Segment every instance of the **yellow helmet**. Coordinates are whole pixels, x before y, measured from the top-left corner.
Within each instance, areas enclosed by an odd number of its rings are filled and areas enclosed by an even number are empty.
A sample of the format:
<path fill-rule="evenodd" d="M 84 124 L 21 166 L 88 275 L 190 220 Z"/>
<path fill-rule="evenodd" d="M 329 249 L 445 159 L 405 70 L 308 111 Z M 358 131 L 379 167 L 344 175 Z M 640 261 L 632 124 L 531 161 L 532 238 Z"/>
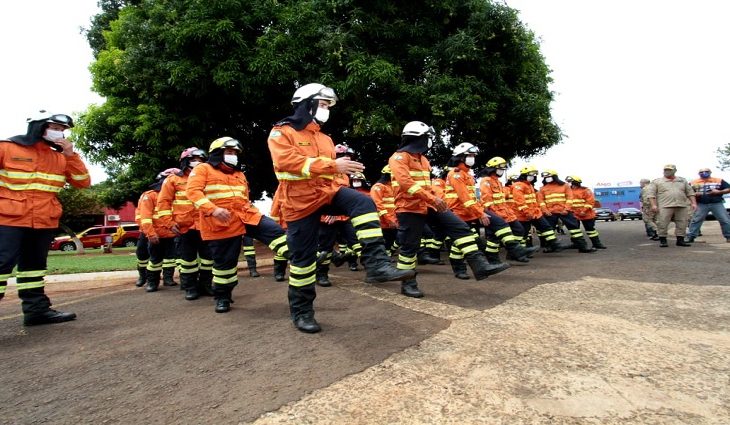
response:
<path fill-rule="evenodd" d="M 507 179 L 510 181 L 517 181 L 519 178 L 519 174 L 511 174 L 507 176 Z"/>
<path fill-rule="evenodd" d="M 532 165 L 527 165 L 520 170 L 520 174 L 524 174 L 524 175 L 528 174 L 532 174 L 537 175 L 538 171 L 537 168 Z"/>
<path fill-rule="evenodd" d="M 549 170 L 546 170 L 541 173 L 541 177 L 557 176 L 557 171 L 551 169 L 547 169 Z"/>
<path fill-rule="evenodd" d="M 494 157 L 487 161 L 487 167 L 492 168 L 507 169 L 507 162 L 504 158 L 500 157 Z"/>
<path fill-rule="evenodd" d="M 582 183 L 582 179 L 579 176 L 573 175 L 569 176 L 567 176 L 566 179 L 567 182 L 574 182 L 580 184 Z"/>
<path fill-rule="evenodd" d="M 391 174 L 391 170 L 389 166 L 390 165 L 386 165 L 382 168 L 381 173 L 384 174 Z"/>
<path fill-rule="evenodd" d="M 209 153 L 211 153 L 215 150 L 220 149 L 231 148 L 236 149 L 239 153 L 242 152 L 242 147 L 239 141 L 230 137 L 225 136 L 217 139 L 212 142 L 209 148 Z"/>

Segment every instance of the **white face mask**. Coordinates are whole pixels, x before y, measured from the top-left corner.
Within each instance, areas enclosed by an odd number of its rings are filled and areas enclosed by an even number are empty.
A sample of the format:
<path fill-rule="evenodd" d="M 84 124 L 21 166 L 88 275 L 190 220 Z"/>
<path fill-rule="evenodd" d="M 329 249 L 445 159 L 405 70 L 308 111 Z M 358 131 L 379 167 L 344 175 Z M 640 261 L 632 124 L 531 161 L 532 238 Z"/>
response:
<path fill-rule="evenodd" d="M 54 142 L 59 139 L 63 139 L 64 137 L 64 132 L 62 131 L 57 130 L 47 129 L 43 137 L 46 141 Z"/>
<path fill-rule="evenodd" d="M 496 171 L 496 175 L 500 177 L 504 175 L 505 171 L 506 170 L 501 169 L 497 169 Z"/>
<path fill-rule="evenodd" d="M 200 161 L 192 161 L 190 162 L 189 163 L 189 167 L 192 168 L 193 168 L 201 163 Z"/>
<path fill-rule="evenodd" d="M 314 116 L 314 119 L 320 123 L 325 123 L 328 121 L 330 112 L 329 109 L 325 109 L 320 107 L 321 108 L 318 108 Z"/>
<path fill-rule="evenodd" d="M 363 184 L 359 181 L 353 181 L 353 187 L 361 187 L 362 185 Z"/>
<path fill-rule="evenodd" d="M 535 176 L 531 175 L 528 175 L 526 178 L 527 181 L 529 182 L 533 182 L 535 180 Z"/>
<path fill-rule="evenodd" d="M 238 165 L 238 156 L 236 155 L 224 155 L 224 162 L 229 165 L 234 166 Z"/>
<path fill-rule="evenodd" d="M 475 163 L 475 158 L 473 157 L 467 157 L 465 160 L 465 165 L 472 168 Z"/>
<path fill-rule="evenodd" d="M 545 183 L 549 183 L 553 182 L 553 178 L 551 177 L 547 177 L 544 179 Z"/>

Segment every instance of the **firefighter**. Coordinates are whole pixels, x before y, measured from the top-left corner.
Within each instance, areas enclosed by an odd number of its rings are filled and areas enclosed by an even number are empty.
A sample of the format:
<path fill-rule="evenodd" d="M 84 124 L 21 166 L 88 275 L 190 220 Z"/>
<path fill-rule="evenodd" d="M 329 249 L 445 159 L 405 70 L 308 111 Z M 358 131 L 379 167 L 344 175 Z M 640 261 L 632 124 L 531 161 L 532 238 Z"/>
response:
<path fill-rule="evenodd" d="M 557 237 L 554 229 L 545 219 L 538 202 L 537 193 L 534 187 L 538 171 L 533 165 L 527 165 L 521 169 L 518 178 L 512 182 L 511 188 L 512 198 L 516 208 L 517 218 L 520 222 L 525 230 L 525 240 L 528 246 L 531 239 L 529 231 L 533 225 L 536 230 L 542 246 L 545 253 L 561 252 L 565 247 L 558 243 Z"/>
<path fill-rule="evenodd" d="M 256 253 L 254 244 L 254 240 L 250 236 L 244 235 L 242 245 L 243 243 L 243 249 L 244 257 L 246 261 L 250 277 L 261 277 L 257 270 L 257 266 Z"/>
<path fill-rule="evenodd" d="M 150 189 L 144 192 L 140 197 L 138 204 L 140 215 L 140 229 L 145 235 L 148 240 L 149 260 L 147 266 L 147 279 L 145 287 L 145 292 L 157 292 L 162 274 L 163 286 L 174 286 L 178 285 L 173 279 L 176 263 L 175 240 L 176 234 L 172 229 L 165 227 L 160 219 L 157 201 L 159 194 L 165 179 L 169 176 L 181 171 L 177 168 L 170 168 L 158 173 L 154 182 L 150 185 Z"/>
<path fill-rule="evenodd" d="M 200 221 L 198 212 L 191 201 L 187 198 L 186 190 L 190 174 L 196 166 L 205 162 L 207 158 L 206 152 L 196 147 L 189 147 L 180 154 L 180 172 L 171 175 L 166 178 L 158 195 L 157 206 L 160 225 L 178 236 L 179 244 L 179 257 L 178 262 L 181 287 L 185 292 L 185 299 L 191 301 L 197 299 L 202 295 L 212 295 L 212 270 L 213 262 L 207 242 L 203 241 L 200 234 Z"/>
<path fill-rule="evenodd" d="M 331 138 L 319 130 L 329 117 L 330 107 L 334 106 L 337 100 L 334 90 L 321 84 L 311 83 L 297 89 L 292 98 L 294 113 L 276 124 L 269 135 L 268 145 L 279 184 L 282 217 L 287 222 L 288 230 L 287 239 L 291 253 L 291 259 L 288 295 L 291 317 L 298 330 L 309 333 L 318 332 L 321 328 L 314 317 L 315 281 L 317 245 L 317 227 L 324 208 L 328 208 L 331 215 L 342 214 L 350 217 L 362 247 L 362 259 L 367 272 L 366 281 L 373 282 L 398 281 L 415 277 L 413 270 L 404 271 L 393 268 L 386 253 L 378 215 L 371 199 L 349 188 L 340 186 L 333 181 L 335 172 L 349 174 L 363 170 L 363 164 L 344 158 L 335 159 L 334 146 Z"/>
<path fill-rule="evenodd" d="M 556 171 L 552 170 L 546 170 L 541 173 L 542 181 L 542 186 L 538 193 L 538 200 L 544 216 L 550 225 L 556 229 L 559 220 L 564 224 L 569 231 L 572 243 L 571 248 L 577 248 L 580 253 L 591 253 L 597 251 L 592 248 L 588 248 L 587 244 L 583 236 L 583 232 L 578 221 L 571 210 L 571 206 L 573 201 L 573 195 L 570 186 L 559 178 Z"/>
<path fill-rule="evenodd" d="M 370 194 L 376 206 L 380 219 L 380 223 L 389 255 L 391 255 L 396 240 L 398 225 L 395 210 L 395 201 L 393 188 L 391 184 L 391 168 L 387 165 L 381 169 L 381 176 L 371 189 Z"/>
<path fill-rule="evenodd" d="M 146 236 L 143 232 L 139 232 L 139 236 L 137 241 L 135 253 L 136 259 L 136 263 L 138 274 L 138 278 L 135 283 L 135 287 L 141 287 L 145 285 L 147 280 L 147 267 L 149 263 L 149 248 L 148 246 L 149 242 Z M 139 200 L 135 209 L 135 222 L 141 230 L 141 225 L 139 207 Z"/>
<path fill-rule="evenodd" d="M 238 283 L 238 257 L 242 247 L 244 233 L 267 244 L 271 250 L 285 258 L 288 254 L 285 231 L 273 220 L 261 214 L 249 199 L 249 187 L 247 179 L 242 171 L 242 148 L 239 141 L 230 137 L 220 137 L 210 144 L 208 162 L 199 165 L 191 172 L 186 191 L 187 196 L 198 209 L 200 217 L 200 227 L 202 240 L 208 241 L 213 260 L 213 291 L 216 302 L 215 311 L 220 314 L 230 311 L 233 290 Z"/>
<path fill-rule="evenodd" d="M 432 145 L 436 133 L 433 128 L 420 121 L 411 121 L 404 126 L 400 145 L 389 161 L 395 188 L 396 210 L 401 238 L 401 247 L 397 267 L 403 270 L 415 270 L 422 231 L 426 222 L 431 222 L 441 229 L 451 238 L 453 245 L 463 253 L 477 280 L 481 280 L 504 269 L 504 265 L 490 265 L 476 243 L 477 235 L 472 232 L 468 225 L 451 212 L 444 200 L 436 196 L 432 188 L 430 175 L 431 169 L 430 164 L 425 155 Z M 418 288 L 415 276 L 402 282 L 401 293 L 410 297 L 423 297 L 423 292 Z"/>
<path fill-rule="evenodd" d="M 72 143 L 64 136 L 64 131 L 73 127 L 73 120 L 67 115 L 42 112 L 28 120 L 27 133 L 0 140 L 0 300 L 4 297 L 8 279 L 17 264 L 16 280 L 18 296 L 21 300 L 25 326 L 64 322 L 76 319 L 75 313 L 57 311 L 50 308 L 52 304 L 44 291 L 44 277 L 46 273 L 48 251 L 63 210 L 56 196 L 67 182 L 74 187 L 83 188 L 90 186 L 90 178 L 86 167 L 78 154 L 74 152 Z"/>
<path fill-rule="evenodd" d="M 593 192 L 589 188 L 582 186 L 582 179 L 576 175 L 566 176 L 566 182 L 570 183 L 573 196 L 573 201 L 571 205 L 571 209 L 575 216 L 582 224 L 588 237 L 591 241 L 593 248 L 598 249 L 607 249 L 600 240 L 599 233 L 595 228 L 595 213 L 594 209 L 595 199 Z"/>

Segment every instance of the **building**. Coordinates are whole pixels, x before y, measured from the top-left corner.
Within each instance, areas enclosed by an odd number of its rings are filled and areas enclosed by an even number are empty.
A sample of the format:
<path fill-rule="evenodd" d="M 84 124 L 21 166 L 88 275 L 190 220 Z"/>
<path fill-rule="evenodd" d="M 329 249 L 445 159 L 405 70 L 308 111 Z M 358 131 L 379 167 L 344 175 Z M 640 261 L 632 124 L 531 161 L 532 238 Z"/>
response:
<path fill-rule="evenodd" d="M 601 182 L 596 184 L 593 191 L 597 202 L 601 207 L 610 209 L 615 212 L 620 208 L 633 207 L 639 209 L 641 208 L 640 201 L 640 186 L 636 185 L 633 181 L 624 181 L 619 183 L 607 182 Z"/>
<path fill-rule="evenodd" d="M 130 223 L 135 223 L 135 206 L 132 202 L 128 202 L 119 209 L 114 209 L 107 207 L 104 208 L 103 213 L 103 217 L 99 217 L 100 219 L 94 224 L 109 226 L 113 226 Z"/>

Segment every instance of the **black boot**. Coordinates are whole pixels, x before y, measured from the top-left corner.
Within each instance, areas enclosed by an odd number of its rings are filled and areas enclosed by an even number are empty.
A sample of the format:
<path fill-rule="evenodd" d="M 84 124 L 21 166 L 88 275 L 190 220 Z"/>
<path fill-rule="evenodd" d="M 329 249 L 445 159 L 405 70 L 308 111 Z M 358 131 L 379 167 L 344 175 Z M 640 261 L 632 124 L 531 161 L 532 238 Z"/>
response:
<path fill-rule="evenodd" d="M 440 263 L 440 259 L 434 256 L 432 250 L 427 249 L 423 249 L 418 252 L 417 260 L 419 265 L 431 265 Z"/>
<path fill-rule="evenodd" d="M 667 238 L 665 237 L 659 237 L 660 247 L 668 247 Z"/>
<path fill-rule="evenodd" d="M 357 259 L 353 252 L 348 250 L 344 254 L 339 251 L 334 251 L 332 254 L 332 258 L 331 263 L 337 267 L 342 266 L 345 262 L 356 261 Z"/>
<path fill-rule="evenodd" d="M 676 246 L 686 247 L 690 247 L 692 246 L 691 243 L 686 242 L 684 237 L 682 236 L 677 236 L 676 239 Z"/>
<path fill-rule="evenodd" d="M 580 253 L 592 253 L 596 251 L 596 249 L 594 248 L 588 248 L 586 241 L 581 236 L 580 238 L 576 238 L 572 239 L 573 244 L 577 246 Z"/>
<path fill-rule="evenodd" d="M 166 267 L 162 269 L 163 286 L 177 286 L 178 284 L 173 278 L 175 270 L 175 267 Z"/>
<path fill-rule="evenodd" d="M 199 298 L 200 294 L 197 283 L 197 273 L 180 273 L 180 283 L 181 287 L 185 292 L 185 299 L 191 301 Z"/>
<path fill-rule="evenodd" d="M 359 269 L 358 270 L 357 258 L 355 257 L 356 258 L 352 258 L 348 261 L 349 265 L 349 270 L 352 271 L 358 271 Z"/>
<path fill-rule="evenodd" d="M 224 298 L 220 298 L 216 300 L 215 312 L 218 313 L 225 313 L 230 311 L 230 307 L 231 301 L 232 300 Z"/>
<path fill-rule="evenodd" d="M 369 283 L 393 281 L 401 281 L 414 278 L 416 274 L 415 270 L 401 270 L 393 267 L 382 243 L 371 243 L 363 246 L 362 255 L 362 261 L 366 271 L 365 283 Z"/>
<path fill-rule="evenodd" d="M 313 315 L 304 315 L 297 318 L 294 322 L 295 327 L 300 331 L 306 333 L 316 333 L 321 331 L 321 327 L 314 318 Z"/>
<path fill-rule="evenodd" d="M 216 301 L 215 310 L 216 313 L 225 313 L 230 311 L 230 306 L 232 303 L 232 292 L 233 288 L 229 285 L 225 285 L 213 284 L 213 289 L 215 301 Z"/>
<path fill-rule="evenodd" d="M 283 282 L 286 278 L 286 269 L 288 262 L 287 260 L 276 260 L 275 258 L 273 267 L 274 271 L 274 278 L 276 282 Z"/>
<path fill-rule="evenodd" d="M 521 246 L 518 242 L 514 241 L 505 245 L 508 253 L 507 255 L 507 259 L 525 263 L 529 262 L 529 258 L 539 249 L 535 247 L 528 248 Z"/>
<path fill-rule="evenodd" d="M 555 253 L 563 251 L 566 247 L 560 244 L 557 239 L 552 239 L 554 240 L 547 241 L 546 239 L 543 251 L 545 253 Z"/>
<path fill-rule="evenodd" d="M 590 238 L 593 248 L 598 249 L 607 249 L 607 247 L 602 244 L 598 236 L 595 236 Z"/>
<path fill-rule="evenodd" d="M 153 271 L 147 270 L 147 281 L 145 287 L 145 292 L 154 292 L 158 290 L 159 285 L 160 281 L 160 277 L 162 272 L 161 270 L 157 270 Z"/>
<path fill-rule="evenodd" d="M 138 267 L 137 269 L 139 276 L 135 284 L 136 287 L 141 287 L 145 285 L 147 278 L 147 272 L 146 268 L 142 267 Z"/>
<path fill-rule="evenodd" d="M 316 284 L 323 287 L 328 287 L 332 286 L 332 284 L 328 277 L 329 265 L 327 264 L 317 264 L 316 279 Z"/>
<path fill-rule="evenodd" d="M 485 257 L 484 253 L 480 251 L 476 251 L 466 255 L 466 260 L 473 272 L 477 281 L 485 279 L 489 276 L 498 273 L 507 269 L 511 266 L 505 263 L 495 264 L 489 264 Z"/>
<path fill-rule="evenodd" d="M 257 271 L 257 265 L 256 258 L 251 256 L 245 256 L 246 260 L 250 277 L 260 277 L 260 275 Z"/>
<path fill-rule="evenodd" d="M 468 276 L 467 271 L 466 262 L 462 259 L 455 259 L 451 258 L 450 263 L 455 277 L 459 279 L 466 280 L 470 279 L 469 274 Z"/>
<path fill-rule="evenodd" d="M 25 314 L 23 322 L 24 326 L 32 326 L 46 324 L 60 323 L 73 320 L 76 318 L 76 314 L 71 312 L 61 312 L 49 308 L 42 312 L 29 314 Z"/>
<path fill-rule="evenodd" d="M 416 278 L 405 280 L 401 283 L 401 293 L 407 297 L 420 298 L 424 296 L 424 293 L 418 288 Z"/>

